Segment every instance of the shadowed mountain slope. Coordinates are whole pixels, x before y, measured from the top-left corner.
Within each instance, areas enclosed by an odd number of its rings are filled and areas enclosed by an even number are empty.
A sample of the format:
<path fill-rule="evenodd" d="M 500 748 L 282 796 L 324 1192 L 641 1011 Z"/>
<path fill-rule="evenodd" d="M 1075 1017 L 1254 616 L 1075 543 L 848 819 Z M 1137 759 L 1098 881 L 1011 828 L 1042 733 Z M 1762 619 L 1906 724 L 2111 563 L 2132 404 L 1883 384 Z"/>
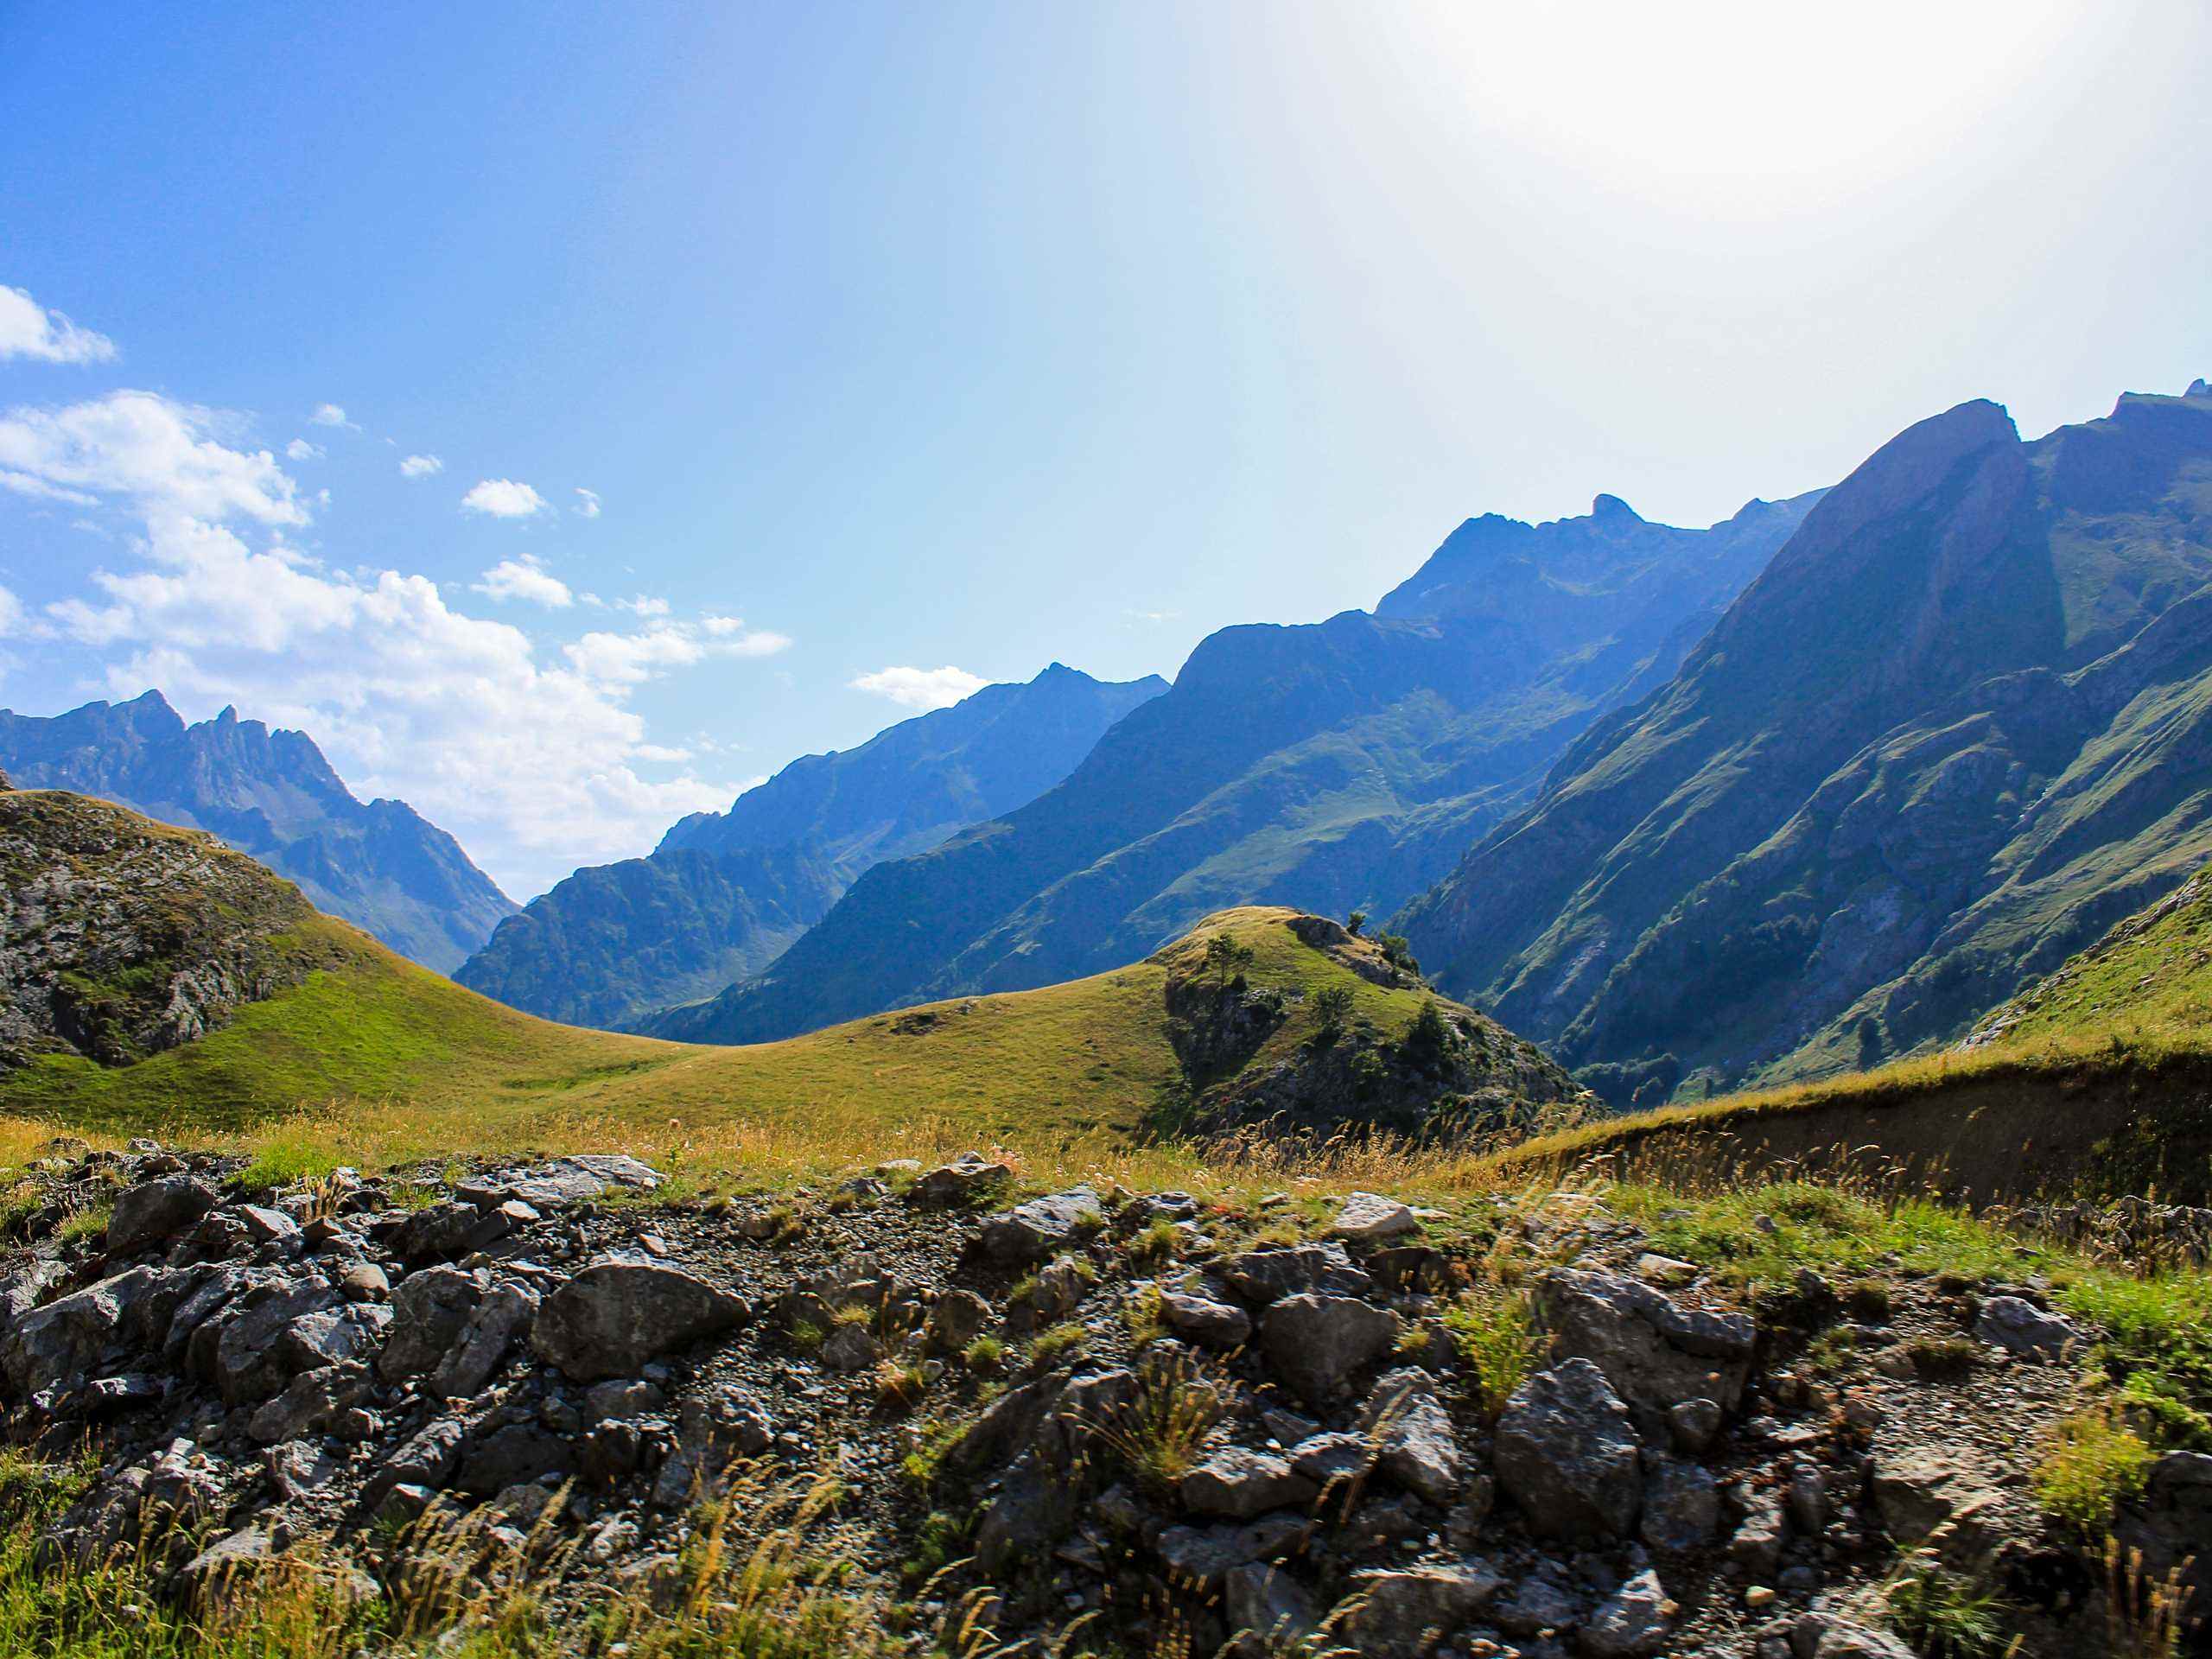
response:
<path fill-rule="evenodd" d="M 1752 505 L 1707 531 L 1650 524 L 1608 496 L 1586 517 L 1534 526 L 1494 518 L 1468 521 L 1373 614 L 1350 611 L 1317 625 L 1234 626 L 1202 641 L 1168 692 L 1121 721 L 1064 783 L 1032 803 L 920 855 L 879 864 L 766 972 L 695 1008 L 675 1010 L 650 1028 L 696 1040 L 760 1041 L 927 997 L 1046 984 L 1145 954 L 1213 911 L 1236 904 L 1281 904 L 1329 913 L 1393 907 L 1442 874 L 1471 839 L 1524 798 L 1562 747 L 1599 714 L 1668 675 L 1693 641 L 1795 528 L 1813 499 Z"/>
<path fill-rule="evenodd" d="M 1532 806 L 1489 833 L 1451 876 L 1404 912 L 1399 923 L 1442 982 L 1548 1042 L 1610 1099 L 1662 1099 L 1690 1077 L 1693 1090 L 1836 1071 L 1955 1038 L 1975 1015 L 2180 880 L 2212 842 L 2212 396 L 2124 397 L 2110 416 L 2024 443 L 1997 405 L 1972 402 L 1906 430 L 1835 488 L 1664 687 L 1592 728 L 1560 760 Z"/>

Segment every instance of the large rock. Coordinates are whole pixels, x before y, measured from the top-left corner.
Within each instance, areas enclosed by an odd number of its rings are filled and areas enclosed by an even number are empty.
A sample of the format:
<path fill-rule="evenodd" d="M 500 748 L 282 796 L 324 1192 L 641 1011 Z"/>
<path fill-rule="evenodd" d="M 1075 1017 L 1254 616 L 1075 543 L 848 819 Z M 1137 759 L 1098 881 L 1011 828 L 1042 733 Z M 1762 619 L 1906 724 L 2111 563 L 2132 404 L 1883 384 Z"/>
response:
<path fill-rule="evenodd" d="M 1389 1352 L 1395 1340 L 1398 1322 L 1393 1313 L 1352 1297 L 1300 1293 L 1276 1300 L 1268 1310 L 1262 1332 L 1263 1349 L 1277 1374 L 1310 1402 L 1325 1402 L 1358 1370 Z"/>
<path fill-rule="evenodd" d="M 1578 1648 L 1590 1659 L 1647 1659 L 1661 1651 L 1666 1642 L 1670 1603 L 1656 1573 L 1648 1568 L 1630 1578 L 1594 1611 L 1578 1632 Z"/>
<path fill-rule="evenodd" d="M 1529 1378 L 1510 1398 L 1497 1424 L 1493 1458 L 1499 1481 L 1520 1507 L 1532 1532 L 1568 1539 L 1592 1534 L 1624 1538 L 1634 1529 L 1642 1504 L 1641 1451 L 1627 1409 L 1595 1363 L 1575 1357 Z"/>
<path fill-rule="evenodd" d="M 454 1343 L 431 1373 L 431 1387 L 435 1393 L 447 1397 L 473 1397 L 499 1369 L 514 1346 L 527 1336 L 542 1301 L 537 1291 L 518 1282 L 496 1285 L 474 1309 Z"/>
<path fill-rule="evenodd" d="M 1248 1303 L 1262 1306 L 1300 1292 L 1357 1296 L 1369 1294 L 1374 1287 L 1370 1276 L 1353 1262 L 1340 1243 L 1330 1243 L 1255 1249 L 1225 1257 L 1216 1270 L 1234 1293 Z"/>
<path fill-rule="evenodd" d="M 1437 1398 L 1435 1380 L 1426 1371 L 1409 1368 L 1392 1372 L 1379 1379 L 1363 1411 L 1360 1426 L 1378 1453 L 1381 1468 L 1401 1485 L 1433 1504 L 1446 1505 L 1460 1495 L 1467 1475 L 1452 1420 Z"/>
<path fill-rule="evenodd" d="M 2212 1454 L 2177 1451 L 2166 1452 L 2153 1465 L 2140 1497 L 2121 1503 L 2113 1523 L 2113 1536 L 2122 1547 L 2139 1553 L 2145 1574 L 2155 1580 L 2178 1568 L 2190 1615 L 2197 1621 L 2200 1637 L 2212 1618 Z"/>
<path fill-rule="evenodd" d="M 211 1211 L 218 1201 L 214 1190 L 188 1175 L 178 1174 L 143 1182 L 125 1190 L 115 1200 L 107 1230 L 106 1247 L 111 1255 L 125 1255 L 167 1243 Z"/>
<path fill-rule="evenodd" d="M 1251 1317 L 1238 1306 L 1188 1292 L 1166 1291 L 1160 1297 L 1159 1313 L 1160 1322 L 1178 1335 L 1205 1346 L 1225 1349 L 1241 1346 L 1249 1339 L 1252 1330 Z"/>
<path fill-rule="evenodd" d="M 1349 1648 L 1366 1659 L 1427 1659 L 1454 1630 L 1471 1620 L 1503 1584 L 1503 1578 L 1484 1561 L 1471 1560 L 1455 1564 L 1355 1573 L 1346 1602 L 1328 1618 L 1325 1633 L 1332 1643 Z"/>
<path fill-rule="evenodd" d="M 1184 1476 L 1179 1491 L 1184 1505 L 1195 1514 L 1246 1520 L 1268 1510 L 1307 1503 L 1318 1489 L 1281 1456 L 1232 1446 L 1217 1451 Z"/>
<path fill-rule="evenodd" d="M 1701 1465 L 1662 1453 L 1644 1453 L 1645 1488 L 1639 1535 L 1655 1549 L 1678 1552 L 1703 1548 L 1712 1541 L 1719 1526 L 1719 1493 L 1716 1478 Z"/>
<path fill-rule="evenodd" d="M 2001 1294 L 1985 1302 L 1973 1328 L 1975 1338 L 2019 1357 L 2058 1361 L 2081 1351 L 2086 1342 L 2081 1331 L 2064 1317 L 2042 1310 L 2020 1297 Z"/>
<path fill-rule="evenodd" d="M 433 1266 L 409 1274 L 390 1297 L 393 1317 L 391 1337 L 378 1361 L 379 1375 L 393 1382 L 428 1372 L 454 1350 L 486 1290 L 481 1275 L 448 1266 Z"/>
<path fill-rule="evenodd" d="M 1357 1243 L 1381 1243 L 1418 1230 L 1420 1224 L 1411 1210 L 1402 1202 L 1370 1192 L 1353 1192 L 1326 1230 L 1329 1236 Z"/>
<path fill-rule="evenodd" d="M 742 1300 L 678 1268 L 649 1262 L 610 1257 L 590 1264 L 544 1300 L 531 1328 L 531 1345 L 537 1353 L 579 1382 L 632 1375 L 653 1357 L 733 1329 L 748 1312 Z"/>
<path fill-rule="evenodd" d="M 982 1245 L 987 1254 L 999 1261 L 1018 1263 L 1040 1262 L 1103 1221 L 1100 1200 L 1094 1188 L 1084 1185 L 1026 1202 L 1005 1212 L 986 1217 L 982 1225 Z"/>
<path fill-rule="evenodd" d="M 1306 1590 L 1283 1568 L 1255 1561 L 1232 1568 L 1226 1575 L 1224 1590 L 1224 1610 L 1232 1633 L 1258 1639 L 1266 1653 L 1290 1650 L 1313 1629 L 1319 1615 Z"/>
<path fill-rule="evenodd" d="M 1603 1273 L 1558 1267 L 1540 1277 L 1535 1292 L 1543 1325 L 1551 1333 L 1554 1358 L 1586 1358 L 1603 1371 L 1615 1392 L 1655 1427 L 1675 1405 L 1696 1397 L 1714 1400 L 1731 1414 L 1739 1407 L 1755 1354 L 1757 1325 L 1747 1315 L 1685 1308 L 1648 1283 Z"/>
<path fill-rule="evenodd" d="M 159 1344 L 175 1309 L 185 1299 L 185 1278 L 149 1267 L 135 1268 L 29 1311 L 18 1320 L 0 1344 L 0 1368 L 21 1395 L 27 1396 L 107 1369 L 133 1350 Z"/>
<path fill-rule="evenodd" d="M 1011 1182 L 1014 1174 L 1011 1166 L 969 1152 L 918 1178 L 906 1194 L 910 1202 L 920 1206 L 938 1208 L 970 1207 Z"/>

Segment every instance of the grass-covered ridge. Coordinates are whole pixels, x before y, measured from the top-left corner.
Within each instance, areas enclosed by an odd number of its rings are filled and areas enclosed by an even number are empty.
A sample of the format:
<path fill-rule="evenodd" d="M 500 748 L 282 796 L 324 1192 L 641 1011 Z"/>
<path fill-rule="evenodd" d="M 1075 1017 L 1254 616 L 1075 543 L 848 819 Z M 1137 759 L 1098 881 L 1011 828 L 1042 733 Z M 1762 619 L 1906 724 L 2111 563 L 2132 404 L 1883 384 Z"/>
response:
<path fill-rule="evenodd" d="M 1238 969 L 1253 988 L 1282 993 L 1287 1015 L 1244 1065 L 1263 1070 L 1292 1059 L 1314 1034 L 1317 1001 L 1348 1007 L 1347 1023 L 1394 1039 L 1411 1027 L 1427 998 L 1420 990 L 1374 983 L 1346 964 L 1370 945 L 1330 952 L 1302 943 L 1290 929 L 1294 911 L 1230 911 L 1145 962 L 1057 987 L 900 1009 L 778 1043 L 739 1048 L 702 1047 L 558 1026 L 506 1008 L 402 959 L 346 925 L 321 917 L 303 925 L 325 966 L 200 1040 L 128 1066 L 105 1067 L 74 1056 L 52 1056 L 0 1075 L 0 1110 L 48 1128 L 108 1136 L 152 1134 L 378 1164 L 543 1147 L 620 1150 L 786 1169 L 995 1143 L 1074 1162 L 1128 1151 L 1184 1077 L 1168 1027 L 1171 978 L 1208 975 L 1206 942 L 1218 934 L 1249 954 Z"/>

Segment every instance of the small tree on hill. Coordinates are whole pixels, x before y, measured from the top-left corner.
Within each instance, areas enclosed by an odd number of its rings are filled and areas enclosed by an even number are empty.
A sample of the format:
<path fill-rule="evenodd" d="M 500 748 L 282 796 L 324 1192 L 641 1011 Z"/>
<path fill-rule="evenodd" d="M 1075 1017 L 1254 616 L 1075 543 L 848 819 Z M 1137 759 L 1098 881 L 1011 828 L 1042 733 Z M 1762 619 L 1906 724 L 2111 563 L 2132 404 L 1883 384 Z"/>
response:
<path fill-rule="evenodd" d="M 1332 1037 L 1340 1033 L 1351 1019 L 1353 1009 L 1353 996 L 1349 989 L 1340 986 L 1328 986 L 1314 992 L 1309 1000 L 1318 1032 Z"/>
<path fill-rule="evenodd" d="M 1209 939 L 1205 948 L 1204 960 L 1207 968 L 1215 973 L 1220 984 L 1225 988 L 1233 977 L 1240 976 L 1250 968 L 1255 960 L 1255 952 L 1252 947 L 1237 943 L 1224 934 L 1217 934 Z"/>
<path fill-rule="evenodd" d="M 1349 913 L 1346 925 L 1348 931 L 1356 938 L 1359 936 L 1369 918 L 1367 912 L 1363 910 L 1355 909 Z"/>

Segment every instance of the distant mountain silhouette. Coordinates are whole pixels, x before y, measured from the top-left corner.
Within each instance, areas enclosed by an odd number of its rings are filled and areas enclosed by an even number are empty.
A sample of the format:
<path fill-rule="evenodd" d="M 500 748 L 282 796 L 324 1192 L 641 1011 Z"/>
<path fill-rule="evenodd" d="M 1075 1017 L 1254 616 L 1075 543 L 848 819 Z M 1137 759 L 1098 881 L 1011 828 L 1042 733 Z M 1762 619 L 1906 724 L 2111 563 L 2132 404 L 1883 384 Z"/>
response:
<path fill-rule="evenodd" d="M 1158 677 L 1112 684 L 1055 663 L 1027 683 L 988 685 L 956 705 L 898 723 L 851 751 L 803 757 L 738 798 L 727 813 L 695 815 L 677 823 L 651 856 L 578 870 L 500 927 L 487 945 L 456 975 L 462 983 L 526 1011 L 575 1023 L 620 1027 L 668 1005 L 704 996 L 771 961 L 829 910 L 855 879 L 878 861 L 933 848 L 960 830 L 1027 802 L 1060 781 L 1116 719 L 1167 689 Z"/>

